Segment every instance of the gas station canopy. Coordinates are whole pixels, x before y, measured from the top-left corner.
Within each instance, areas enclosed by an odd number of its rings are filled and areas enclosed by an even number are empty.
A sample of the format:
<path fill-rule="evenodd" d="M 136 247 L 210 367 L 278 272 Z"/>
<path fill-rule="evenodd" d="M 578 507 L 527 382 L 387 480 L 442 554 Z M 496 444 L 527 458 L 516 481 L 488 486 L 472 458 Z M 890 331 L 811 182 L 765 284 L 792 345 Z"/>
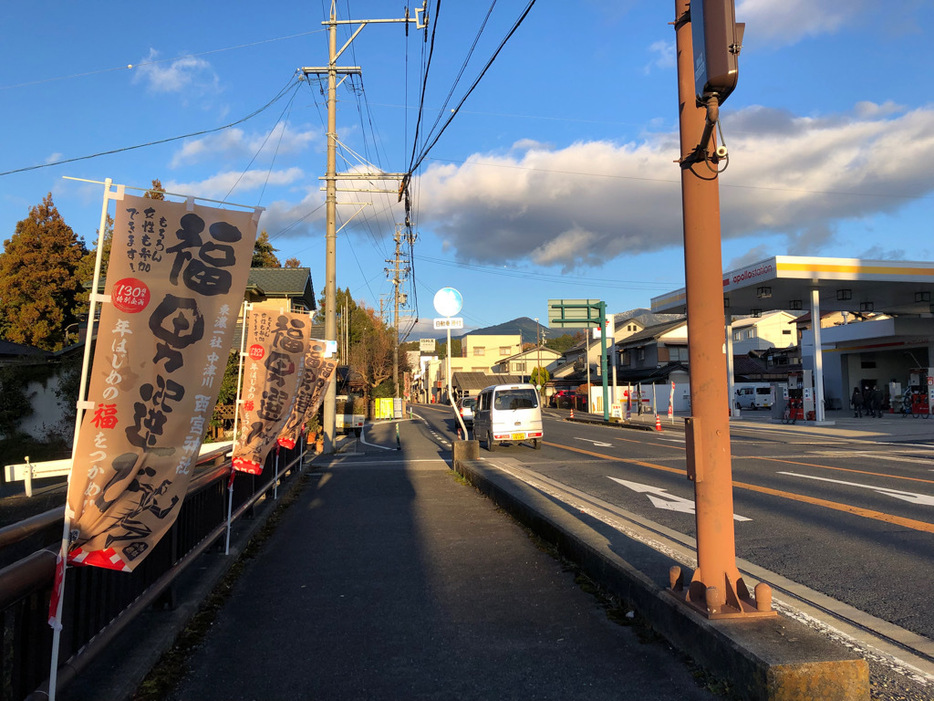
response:
<path fill-rule="evenodd" d="M 725 273 L 723 279 L 724 311 L 732 315 L 754 315 L 775 310 L 811 310 L 812 294 L 817 291 L 820 312 L 843 311 L 896 315 L 920 315 L 934 312 L 934 262 L 892 261 L 786 256 L 774 257 Z M 686 288 L 651 299 L 651 310 L 655 313 L 686 313 Z"/>

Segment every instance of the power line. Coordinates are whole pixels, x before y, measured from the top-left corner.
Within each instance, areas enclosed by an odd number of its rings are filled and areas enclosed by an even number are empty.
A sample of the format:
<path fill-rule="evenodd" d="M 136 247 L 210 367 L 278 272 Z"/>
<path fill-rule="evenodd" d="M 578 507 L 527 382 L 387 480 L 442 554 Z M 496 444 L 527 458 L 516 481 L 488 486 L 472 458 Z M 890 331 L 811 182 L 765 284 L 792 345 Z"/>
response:
<path fill-rule="evenodd" d="M 273 105 L 285 95 L 289 87 L 294 87 L 296 91 L 302 80 L 293 76 L 287 85 L 281 89 L 279 93 L 265 105 L 248 115 L 238 120 L 222 126 L 149 142 L 132 146 L 113 149 L 89 155 L 29 166 L 0 172 L 0 177 L 13 174 L 31 171 L 71 163 L 97 158 L 103 156 L 111 155 L 172 142 L 188 138 L 214 133 L 239 125 L 260 114 Z"/>
<path fill-rule="evenodd" d="M 134 64 L 129 64 L 108 68 L 54 77 L 5 86 L 0 86 L 0 90 L 8 90 L 83 77 L 124 70 L 131 70 L 163 63 L 173 62 L 183 58 L 194 58 L 229 51 L 252 47 L 258 45 L 302 37 L 324 32 L 320 29 L 281 37 L 272 38 L 234 46 L 221 48 L 170 58 L 149 60 Z"/>
<path fill-rule="evenodd" d="M 414 159 L 408 171 L 409 176 L 415 172 L 453 120 L 459 110 L 479 84 L 508 41 L 515 33 L 528 15 L 537 0 L 530 0 L 525 9 L 501 42 L 470 87 L 461 99 L 441 128 L 434 137 L 422 150 L 418 158 Z"/>

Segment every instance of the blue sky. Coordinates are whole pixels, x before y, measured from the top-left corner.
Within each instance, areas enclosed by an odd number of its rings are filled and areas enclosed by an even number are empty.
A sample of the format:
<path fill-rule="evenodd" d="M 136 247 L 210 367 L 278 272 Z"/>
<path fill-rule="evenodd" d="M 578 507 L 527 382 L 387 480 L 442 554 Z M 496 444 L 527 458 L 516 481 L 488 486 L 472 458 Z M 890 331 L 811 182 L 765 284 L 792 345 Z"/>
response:
<path fill-rule="evenodd" d="M 545 318 L 549 298 L 601 298 L 613 312 L 650 305 L 650 299 L 684 285 L 680 202 L 673 2 L 612 0 L 538 1 L 420 163 L 413 185 L 414 259 L 407 314 L 421 320 L 412 337 L 431 323 L 435 291 L 449 285 L 461 291 L 467 328 L 491 325 L 521 316 Z M 0 89 L 0 234 L 4 240 L 49 191 L 66 222 L 90 245 L 96 239 L 102 186 L 63 179 L 67 176 L 143 188 L 159 177 L 168 191 L 266 208 L 259 227 L 267 231 L 281 261 L 295 256 L 312 269 L 316 290 L 324 289 L 324 193 L 326 106 L 318 80 L 296 82 L 297 68 L 327 64 L 327 0 L 209 3 L 37 2 L 3 4 Z M 720 113 L 723 134 L 732 159 L 720 178 L 724 268 L 781 254 L 915 260 L 934 260 L 934 80 L 922 28 L 934 26 L 934 4 L 927 0 L 856 0 L 736 0 L 736 17 L 746 25 L 737 87 Z M 439 132 L 529 1 L 444 2 L 428 31 L 434 43 L 417 145 L 414 141 L 428 43 L 414 26 L 369 23 L 338 62 L 363 71 L 338 89 L 338 169 L 403 171 Z M 384 270 L 393 254 L 393 232 L 405 215 L 392 194 L 340 193 L 337 282 L 371 307 L 390 306 L 392 287 Z M 338 19 L 398 19 L 407 1 L 337 0 Z M 166 143 L 20 172 L 13 171 L 157 141 Z M 350 35 L 341 27 L 339 45 Z"/>

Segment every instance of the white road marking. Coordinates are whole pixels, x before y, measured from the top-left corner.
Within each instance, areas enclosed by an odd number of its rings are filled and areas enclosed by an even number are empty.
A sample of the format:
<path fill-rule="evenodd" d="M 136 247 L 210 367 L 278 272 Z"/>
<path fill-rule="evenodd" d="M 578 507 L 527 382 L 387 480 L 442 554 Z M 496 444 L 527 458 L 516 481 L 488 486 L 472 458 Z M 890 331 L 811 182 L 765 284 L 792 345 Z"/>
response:
<path fill-rule="evenodd" d="M 934 506 L 934 497 L 921 494 L 845 481 L 790 472 L 777 472 L 780 474 L 849 486 L 872 490 L 880 494 L 903 500 L 909 502 L 923 505 Z"/>
<path fill-rule="evenodd" d="M 579 437 L 575 437 L 576 440 L 581 440 L 592 444 L 596 447 L 612 447 L 612 444 Z"/>
<path fill-rule="evenodd" d="M 610 479 L 638 493 L 644 493 L 656 508 L 691 514 L 695 514 L 695 506 L 694 501 L 669 494 L 665 489 L 624 480 L 609 476 Z M 750 518 L 734 514 L 734 520 L 739 521 L 750 521 Z"/>

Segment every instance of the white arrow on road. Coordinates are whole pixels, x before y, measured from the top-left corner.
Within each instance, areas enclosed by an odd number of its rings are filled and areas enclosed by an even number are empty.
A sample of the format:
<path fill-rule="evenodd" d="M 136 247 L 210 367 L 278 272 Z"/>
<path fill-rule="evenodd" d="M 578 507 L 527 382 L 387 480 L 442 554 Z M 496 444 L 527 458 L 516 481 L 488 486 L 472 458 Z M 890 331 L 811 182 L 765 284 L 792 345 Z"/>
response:
<path fill-rule="evenodd" d="M 869 489 L 883 495 L 922 505 L 934 506 L 934 497 L 926 495 L 868 485 L 813 476 L 790 472 L 777 472 L 779 474 L 804 478 L 860 488 Z"/>
<path fill-rule="evenodd" d="M 628 481 L 613 477 L 608 478 L 638 493 L 645 493 L 653 505 L 657 508 L 691 514 L 695 514 L 695 505 L 693 501 L 670 494 L 665 489 Z M 734 514 L 734 520 L 739 521 L 751 521 L 749 518 Z"/>
<path fill-rule="evenodd" d="M 576 440 L 580 440 L 591 443 L 597 447 L 612 447 L 612 444 L 579 437 L 575 437 Z"/>

